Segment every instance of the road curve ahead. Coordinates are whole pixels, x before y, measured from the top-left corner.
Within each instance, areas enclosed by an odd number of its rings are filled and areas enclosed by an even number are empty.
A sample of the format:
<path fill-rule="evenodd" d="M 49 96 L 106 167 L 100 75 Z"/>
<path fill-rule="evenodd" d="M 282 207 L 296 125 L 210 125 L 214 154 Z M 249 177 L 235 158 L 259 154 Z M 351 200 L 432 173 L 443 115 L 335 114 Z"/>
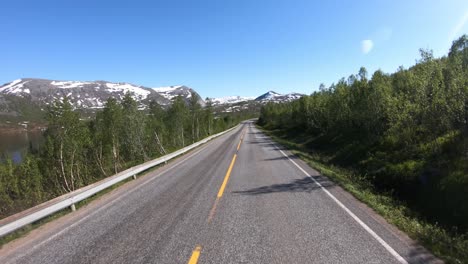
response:
<path fill-rule="evenodd" d="M 77 211 L 40 227 L 26 236 L 3 247 L 0 251 L 0 263 L 185 263 L 427 263 L 439 261 L 350 195 L 272 141 L 258 130 L 251 122 L 244 122 L 241 126 L 180 158 L 103 196 Z"/>

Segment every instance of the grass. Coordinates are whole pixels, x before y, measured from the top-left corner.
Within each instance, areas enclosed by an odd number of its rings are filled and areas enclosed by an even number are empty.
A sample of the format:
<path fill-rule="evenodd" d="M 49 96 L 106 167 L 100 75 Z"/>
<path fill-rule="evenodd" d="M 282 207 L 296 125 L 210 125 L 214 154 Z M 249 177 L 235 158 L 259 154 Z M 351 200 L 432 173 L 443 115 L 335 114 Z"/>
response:
<path fill-rule="evenodd" d="M 301 139 L 286 136 L 287 134 L 277 130 L 267 130 L 261 127 L 258 127 L 275 141 L 288 148 L 294 154 L 319 171 L 322 175 L 326 176 L 342 187 L 359 200 L 367 205 L 413 239 L 417 241 L 425 247 L 435 255 L 442 259 L 447 263 L 468 263 L 468 238 L 467 234 L 458 234 L 447 230 L 433 223 L 428 222 L 420 217 L 402 202 L 396 199 L 390 194 L 377 192 L 369 182 L 365 180 L 365 177 L 347 169 L 335 166 L 328 162 L 329 159 L 317 153 L 313 153 L 306 147 Z"/>

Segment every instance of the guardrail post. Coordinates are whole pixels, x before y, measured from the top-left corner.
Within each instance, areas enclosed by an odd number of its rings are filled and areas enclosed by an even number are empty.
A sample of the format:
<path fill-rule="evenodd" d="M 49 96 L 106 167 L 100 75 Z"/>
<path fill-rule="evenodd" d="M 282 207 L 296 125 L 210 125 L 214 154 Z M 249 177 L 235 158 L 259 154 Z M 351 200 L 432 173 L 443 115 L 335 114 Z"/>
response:
<path fill-rule="evenodd" d="M 132 177 L 135 181 L 137 177 L 135 173 Z"/>
<path fill-rule="evenodd" d="M 71 204 L 70 208 L 72 211 L 73 212 L 77 211 L 76 210 L 75 204 Z"/>

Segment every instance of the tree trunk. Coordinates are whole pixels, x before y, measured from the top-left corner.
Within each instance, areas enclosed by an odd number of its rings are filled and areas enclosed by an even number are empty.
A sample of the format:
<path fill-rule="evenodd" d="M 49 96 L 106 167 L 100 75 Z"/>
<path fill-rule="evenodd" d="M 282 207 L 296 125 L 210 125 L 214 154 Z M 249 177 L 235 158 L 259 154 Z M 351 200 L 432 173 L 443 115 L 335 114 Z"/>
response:
<path fill-rule="evenodd" d="M 200 137 L 199 124 L 199 119 L 197 115 L 196 122 L 196 136 L 197 134 L 196 140 L 198 141 Z"/>
<path fill-rule="evenodd" d="M 117 150 L 115 142 L 115 138 L 113 135 L 112 140 L 112 145 L 113 157 L 114 173 L 117 174 L 118 172 L 117 163 L 118 165 L 118 157 Z"/>
<path fill-rule="evenodd" d="M 195 116 L 196 115 L 192 114 L 192 143 L 196 142 L 195 141 Z"/>
<path fill-rule="evenodd" d="M 74 160 L 75 155 L 76 151 L 76 149 L 74 149 L 72 153 L 70 165 L 70 174 L 71 190 L 74 191 L 75 189 L 75 177 L 73 172 Z"/>
<path fill-rule="evenodd" d="M 181 133 L 182 147 L 185 147 L 184 136 L 184 130 L 182 126 Z"/>
<path fill-rule="evenodd" d="M 210 136 L 211 134 L 211 121 L 209 118 L 208 123 L 208 132 Z"/>
<path fill-rule="evenodd" d="M 102 158 L 102 145 L 101 143 L 98 149 L 95 153 L 97 163 L 101 171 L 105 177 L 107 177 L 107 173 L 105 171 L 103 167 Z"/>
<path fill-rule="evenodd" d="M 71 190 L 68 183 L 66 176 L 64 163 L 63 156 L 63 140 L 61 140 L 60 143 L 60 161 L 61 171 L 61 175 L 65 184 L 65 188 L 67 192 L 70 192 Z"/>
<path fill-rule="evenodd" d="M 156 131 L 154 132 L 155 136 L 156 142 L 158 146 L 158 148 L 161 154 L 164 155 L 166 154 L 166 152 L 162 144 Z"/>

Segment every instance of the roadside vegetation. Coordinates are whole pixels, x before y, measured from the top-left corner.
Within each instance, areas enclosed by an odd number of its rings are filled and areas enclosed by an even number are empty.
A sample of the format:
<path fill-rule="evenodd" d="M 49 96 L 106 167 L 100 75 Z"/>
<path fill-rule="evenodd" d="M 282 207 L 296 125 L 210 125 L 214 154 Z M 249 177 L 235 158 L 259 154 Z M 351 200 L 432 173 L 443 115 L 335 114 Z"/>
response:
<path fill-rule="evenodd" d="M 298 154 L 374 209 L 437 255 L 451 263 L 468 263 L 468 36 L 464 35 L 454 42 L 447 56 L 434 58 L 431 51 L 421 50 L 421 59 L 409 69 L 400 68 L 394 74 L 386 74 L 379 70 L 369 77 L 365 68 L 361 68 L 358 74 L 343 78 L 328 88 L 321 84 L 319 91 L 290 103 L 265 105 L 260 112 L 259 124 L 282 143 L 296 150 Z"/>
<path fill-rule="evenodd" d="M 192 94 L 191 101 L 187 103 L 180 97 L 175 98 L 171 106 L 165 109 L 153 101 L 147 110 L 139 110 L 139 104 L 127 93 L 120 104 L 114 97 L 108 99 L 103 109 L 90 119 L 82 119 L 79 112 L 74 110 L 67 98 L 56 102 L 47 109 L 45 141 L 38 151 L 29 153 L 20 164 L 15 164 L 9 159 L 0 164 L 0 219 L 36 205 L 42 202 L 78 189 L 133 166 L 158 157 L 186 146 L 213 134 L 223 131 L 248 118 L 243 114 L 215 115 L 211 106 L 201 107 L 196 94 Z"/>

